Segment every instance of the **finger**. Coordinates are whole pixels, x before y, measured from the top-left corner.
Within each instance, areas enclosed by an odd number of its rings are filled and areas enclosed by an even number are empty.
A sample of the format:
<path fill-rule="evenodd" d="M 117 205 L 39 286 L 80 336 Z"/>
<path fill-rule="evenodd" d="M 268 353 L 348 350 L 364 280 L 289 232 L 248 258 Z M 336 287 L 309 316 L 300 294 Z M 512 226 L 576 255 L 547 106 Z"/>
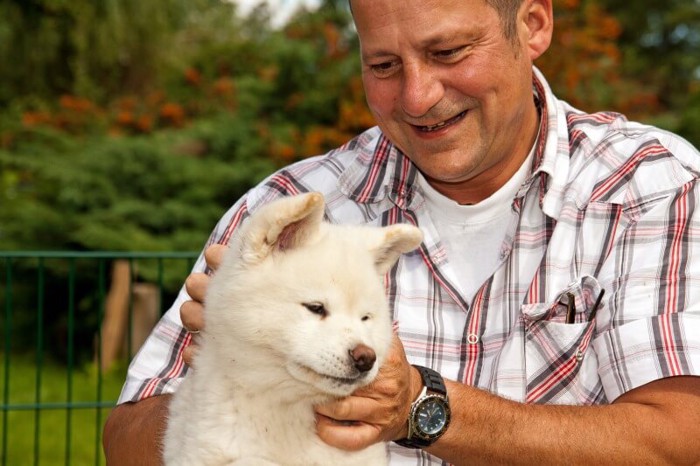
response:
<path fill-rule="evenodd" d="M 371 423 L 381 421 L 382 417 L 381 404 L 377 401 L 369 398 L 353 396 L 351 396 L 323 405 L 315 406 L 316 412 L 322 415 L 338 421 L 353 421 L 360 420 Z"/>
<path fill-rule="evenodd" d="M 193 338 L 188 346 L 183 349 L 182 356 L 184 361 L 188 366 L 193 367 L 193 361 L 194 357 L 198 350 L 198 346 L 194 340 Z"/>
<path fill-rule="evenodd" d="M 204 253 L 205 260 L 209 268 L 216 271 L 219 267 L 223 258 L 225 252 L 228 248 L 228 245 L 218 244 L 214 244 L 208 247 L 207 247 Z"/>
<path fill-rule="evenodd" d="M 375 379 L 369 384 L 356 390 L 353 395 L 378 399 L 383 398 L 389 398 L 393 399 L 400 404 L 404 404 L 409 400 L 413 400 L 412 394 L 417 394 L 421 388 L 421 384 L 415 385 L 413 383 L 412 373 L 417 371 L 407 361 L 403 346 L 398 336 L 394 334 L 390 350 Z"/>
<path fill-rule="evenodd" d="M 380 431 L 374 426 L 364 423 L 352 423 L 354 424 L 341 423 L 325 416 L 317 415 L 316 420 L 317 433 L 320 439 L 329 445 L 345 450 L 352 451 L 360 450 L 380 441 Z"/>
<path fill-rule="evenodd" d="M 201 273 L 192 273 L 185 279 L 185 289 L 192 299 L 200 303 L 204 303 L 206 292 L 210 278 L 207 274 Z"/>
<path fill-rule="evenodd" d="M 185 301 L 180 308 L 180 315 L 183 326 L 186 329 L 190 332 L 197 332 L 204 328 L 204 308 L 201 303 L 194 301 Z"/>
<path fill-rule="evenodd" d="M 379 438 L 390 440 L 394 438 L 400 438 L 400 434 L 405 431 L 407 427 L 408 409 L 400 405 L 396 404 L 395 398 L 382 397 L 375 399 L 357 396 L 353 395 L 333 402 L 314 407 L 317 414 L 346 425 L 367 424 L 373 428 Z"/>

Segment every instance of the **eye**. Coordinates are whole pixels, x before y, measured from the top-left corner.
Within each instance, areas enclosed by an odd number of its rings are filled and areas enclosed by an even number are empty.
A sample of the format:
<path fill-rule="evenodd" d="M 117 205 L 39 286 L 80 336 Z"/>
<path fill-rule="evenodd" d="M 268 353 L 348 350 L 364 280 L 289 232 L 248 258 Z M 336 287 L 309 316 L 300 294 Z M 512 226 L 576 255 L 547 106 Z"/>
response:
<path fill-rule="evenodd" d="M 437 60 L 444 62 L 449 63 L 457 61 L 462 57 L 462 53 L 467 47 L 457 47 L 452 49 L 441 50 L 434 52 L 433 55 Z"/>
<path fill-rule="evenodd" d="M 361 319 L 362 322 L 370 320 L 372 316 L 370 315 L 372 314 L 366 314 L 368 315 L 364 315 Z"/>
<path fill-rule="evenodd" d="M 374 75 L 375 77 L 382 78 L 388 77 L 395 72 L 399 65 L 397 61 L 389 61 L 376 64 L 368 65 L 368 67 Z"/>
<path fill-rule="evenodd" d="M 303 306 L 312 313 L 318 315 L 325 318 L 328 314 L 328 312 L 323 304 L 318 302 L 312 302 L 310 303 L 302 303 Z"/>

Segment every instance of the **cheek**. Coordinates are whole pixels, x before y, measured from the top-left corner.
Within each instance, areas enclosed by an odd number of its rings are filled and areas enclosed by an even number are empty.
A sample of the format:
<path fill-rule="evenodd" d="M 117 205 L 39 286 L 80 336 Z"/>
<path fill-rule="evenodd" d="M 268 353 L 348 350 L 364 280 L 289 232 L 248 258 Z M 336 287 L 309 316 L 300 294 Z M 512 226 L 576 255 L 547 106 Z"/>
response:
<path fill-rule="evenodd" d="M 363 76 L 363 81 L 367 103 L 375 118 L 385 120 L 391 116 L 397 97 L 397 92 L 393 89 L 394 85 L 386 80 L 382 81 L 372 77 Z"/>
<path fill-rule="evenodd" d="M 284 330 L 281 332 L 279 340 L 283 342 L 282 345 L 287 347 L 288 351 L 298 354 L 313 353 L 318 352 L 319 334 L 322 334 L 318 323 L 306 321 L 307 322 L 297 322 L 292 325 L 287 324 Z"/>
<path fill-rule="evenodd" d="M 497 87 L 497 83 L 501 78 L 492 68 L 489 72 L 489 67 L 481 61 L 475 59 L 468 62 L 468 65 L 460 66 L 451 73 L 445 76 L 444 81 L 446 88 L 455 90 L 461 96 L 477 100 L 481 100 Z"/>

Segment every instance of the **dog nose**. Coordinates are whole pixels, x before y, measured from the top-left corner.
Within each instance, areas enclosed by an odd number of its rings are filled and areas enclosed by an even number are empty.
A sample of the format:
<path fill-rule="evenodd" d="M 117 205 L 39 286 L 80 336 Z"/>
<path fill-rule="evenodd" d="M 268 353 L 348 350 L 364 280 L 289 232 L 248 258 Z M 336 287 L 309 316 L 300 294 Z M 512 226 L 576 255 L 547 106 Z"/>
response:
<path fill-rule="evenodd" d="M 366 372 L 370 370 L 373 366 L 376 360 L 376 355 L 373 349 L 363 344 L 359 344 L 353 349 L 348 351 L 354 363 L 356 369 L 361 372 Z"/>

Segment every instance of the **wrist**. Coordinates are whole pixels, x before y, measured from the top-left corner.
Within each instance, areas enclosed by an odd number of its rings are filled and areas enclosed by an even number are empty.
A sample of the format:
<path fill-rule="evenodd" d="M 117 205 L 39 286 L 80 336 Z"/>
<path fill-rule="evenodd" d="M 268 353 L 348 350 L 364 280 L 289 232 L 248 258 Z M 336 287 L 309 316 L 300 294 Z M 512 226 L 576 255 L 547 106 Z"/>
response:
<path fill-rule="evenodd" d="M 403 439 L 408 436 L 409 422 L 409 418 L 413 404 L 420 396 L 423 389 L 423 383 L 421 374 L 414 365 L 409 365 L 409 373 L 408 396 L 404 405 L 401 418 L 403 421 L 401 428 L 394 440 Z"/>
<path fill-rule="evenodd" d="M 394 441 L 400 445 L 411 448 L 424 448 L 430 446 L 445 433 L 450 422 L 451 412 L 445 382 L 439 373 L 427 367 L 415 366 L 414 370 L 420 375 L 420 390 L 415 400 L 411 404 L 407 418 L 407 424 L 402 430 L 406 436 Z M 413 391 L 413 377 L 411 377 L 412 393 Z"/>

